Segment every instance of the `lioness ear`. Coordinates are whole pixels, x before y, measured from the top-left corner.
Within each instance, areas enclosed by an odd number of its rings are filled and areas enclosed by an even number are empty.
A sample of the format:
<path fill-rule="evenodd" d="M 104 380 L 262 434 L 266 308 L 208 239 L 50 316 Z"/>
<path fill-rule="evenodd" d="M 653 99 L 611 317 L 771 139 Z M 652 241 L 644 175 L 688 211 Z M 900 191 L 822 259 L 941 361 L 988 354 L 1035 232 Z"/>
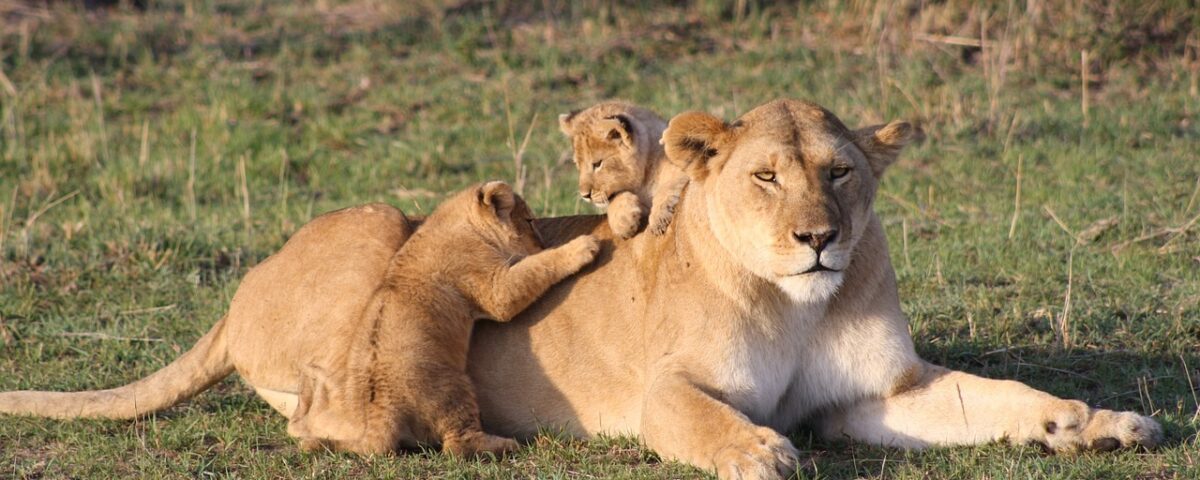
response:
<path fill-rule="evenodd" d="M 575 130 L 573 123 L 577 114 L 579 114 L 581 110 L 576 110 L 569 112 L 560 114 L 558 118 L 560 130 L 568 137 L 573 137 Z"/>
<path fill-rule="evenodd" d="M 684 169 L 692 180 L 701 180 L 713 169 L 710 160 L 718 154 L 725 144 L 730 132 L 730 126 L 721 120 L 707 113 L 701 112 L 685 112 L 672 118 L 663 134 L 661 141 L 669 161 Z"/>
<path fill-rule="evenodd" d="M 479 188 L 478 197 L 480 204 L 496 215 L 502 222 L 508 222 L 516 204 L 516 195 L 507 183 L 500 181 L 492 181 L 484 184 Z"/>
<path fill-rule="evenodd" d="M 878 125 L 859 129 L 854 132 L 855 142 L 866 156 L 874 175 L 879 178 L 887 167 L 895 161 L 903 147 L 913 140 L 917 133 L 910 123 L 899 121 L 894 121 L 884 125 Z"/>
<path fill-rule="evenodd" d="M 605 118 L 597 124 L 597 128 L 607 140 L 614 142 L 619 141 L 627 147 L 634 147 L 634 131 L 633 120 L 629 117 L 623 114 L 618 114 Z"/>

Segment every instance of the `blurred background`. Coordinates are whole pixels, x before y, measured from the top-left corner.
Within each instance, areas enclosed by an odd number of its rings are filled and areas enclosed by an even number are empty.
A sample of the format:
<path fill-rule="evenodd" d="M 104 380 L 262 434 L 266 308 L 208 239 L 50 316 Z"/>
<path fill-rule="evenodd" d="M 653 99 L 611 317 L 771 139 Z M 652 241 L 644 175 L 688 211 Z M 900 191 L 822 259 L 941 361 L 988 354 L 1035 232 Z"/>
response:
<path fill-rule="evenodd" d="M 475 181 L 497 178 L 515 182 L 540 216 L 596 212 L 577 196 L 569 146 L 556 127 L 557 114 L 615 97 L 641 104 L 667 117 L 686 110 L 705 110 L 729 119 L 778 96 L 808 99 L 828 107 L 852 127 L 905 118 L 926 133 L 887 174 L 875 206 L 886 228 L 906 310 L 921 354 L 938 363 L 988 376 L 1012 378 L 1095 405 L 1151 413 L 1167 426 L 1168 444 L 1153 453 L 1045 457 L 1037 448 L 990 447 L 911 452 L 820 442 L 801 429 L 792 438 L 814 460 L 806 476 L 913 478 L 1196 478 L 1200 343 L 1200 83 L 1200 10 L 1193 1 L 708 1 L 638 2 L 562 1 L 274 1 L 262 0 L 0 1 L 0 388 L 76 389 L 115 385 L 147 374 L 174 358 L 222 315 L 242 273 L 277 249 L 299 226 L 322 212 L 370 201 L 385 201 L 412 213 L 428 212 L 447 193 Z M 663 462 L 628 438 L 572 442 L 550 431 L 511 460 L 469 463 L 429 454 L 380 459 L 299 454 L 284 432 L 284 422 L 233 380 L 187 405 L 145 422 L 58 422 L 0 417 L 0 477 L 75 477 L 514 476 L 596 477 L 631 476 L 693 477 L 704 473 Z"/>

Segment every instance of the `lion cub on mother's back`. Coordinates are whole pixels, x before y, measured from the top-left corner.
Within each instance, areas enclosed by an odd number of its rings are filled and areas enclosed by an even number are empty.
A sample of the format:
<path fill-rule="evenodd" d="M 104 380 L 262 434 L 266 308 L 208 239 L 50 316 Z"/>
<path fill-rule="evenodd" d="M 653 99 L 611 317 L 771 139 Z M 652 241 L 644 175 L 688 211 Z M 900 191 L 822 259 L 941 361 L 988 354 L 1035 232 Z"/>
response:
<path fill-rule="evenodd" d="M 322 446 L 365 454 L 389 452 L 422 444 L 441 444 L 444 452 L 461 455 L 485 452 L 501 453 L 517 448 L 516 441 L 482 432 L 474 389 L 465 371 L 472 323 L 482 317 L 506 322 L 534 302 L 552 286 L 592 262 L 600 247 L 595 237 L 581 236 L 560 247 L 543 250 L 528 205 L 504 182 L 489 182 L 458 193 L 434 211 L 391 259 L 383 283 L 378 287 L 359 322 L 349 325 L 353 331 L 348 350 L 325 365 L 301 365 L 302 379 L 298 403 L 287 429 L 307 451 Z"/>
<path fill-rule="evenodd" d="M 621 101 L 606 101 L 582 110 L 559 115 L 560 130 L 572 141 L 574 161 L 580 171 L 579 186 L 581 196 L 597 206 L 606 207 L 609 224 L 615 234 L 623 238 L 629 238 L 637 234 L 645 209 L 649 208 L 648 229 L 657 236 L 665 232 L 673 217 L 675 208 L 689 177 L 679 168 L 667 161 L 660 139 L 668 123 L 652 111 Z"/>

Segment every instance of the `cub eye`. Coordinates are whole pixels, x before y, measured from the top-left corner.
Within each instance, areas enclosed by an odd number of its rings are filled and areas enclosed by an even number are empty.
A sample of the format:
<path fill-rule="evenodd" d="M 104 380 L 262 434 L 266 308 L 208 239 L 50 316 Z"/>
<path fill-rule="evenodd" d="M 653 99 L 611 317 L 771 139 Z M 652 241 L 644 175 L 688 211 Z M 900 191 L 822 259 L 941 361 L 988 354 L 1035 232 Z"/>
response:
<path fill-rule="evenodd" d="M 597 170 L 602 166 L 603 160 L 598 160 L 594 162 L 593 162 L 592 166 L 593 170 Z"/>
<path fill-rule="evenodd" d="M 761 171 L 753 174 L 754 177 L 759 180 L 765 182 L 775 182 L 776 178 L 775 172 L 767 171 Z"/>
<path fill-rule="evenodd" d="M 844 177 L 849 173 L 851 169 L 846 166 L 836 166 L 831 169 L 829 173 L 831 179 L 838 179 Z"/>

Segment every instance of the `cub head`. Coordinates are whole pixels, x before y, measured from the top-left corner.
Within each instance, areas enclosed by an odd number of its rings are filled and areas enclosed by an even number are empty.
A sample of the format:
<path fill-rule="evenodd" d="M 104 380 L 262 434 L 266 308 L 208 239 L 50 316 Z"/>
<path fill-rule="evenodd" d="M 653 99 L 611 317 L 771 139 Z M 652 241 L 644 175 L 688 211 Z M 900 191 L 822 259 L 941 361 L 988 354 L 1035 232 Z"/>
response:
<path fill-rule="evenodd" d="M 667 157 L 686 171 L 694 184 L 703 190 L 702 201 L 709 225 L 719 244 L 750 272 L 772 282 L 796 302 L 818 302 L 828 300 L 838 289 L 858 243 L 872 220 L 872 204 L 880 176 L 912 138 L 913 127 L 902 121 L 855 130 L 848 129 L 834 114 L 815 104 L 793 100 L 776 100 L 754 109 L 730 124 L 705 113 L 689 112 L 673 117 L 663 136 Z"/>
<path fill-rule="evenodd" d="M 560 130 L 572 141 L 574 162 L 579 170 L 579 191 L 582 198 L 598 206 L 605 206 L 617 192 L 639 192 L 648 180 L 646 176 L 649 164 L 662 156 L 662 148 L 658 141 L 666 122 L 654 113 L 627 103 L 609 100 L 583 110 L 559 115 Z"/>
<path fill-rule="evenodd" d="M 507 252 L 522 255 L 531 255 L 543 249 L 542 240 L 533 225 L 534 216 L 527 204 L 507 183 L 500 181 L 491 181 L 476 186 L 462 193 L 463 202 L 470 205 L 466 214 L 468 223 L 475 232 L 490 243 Z"/>

